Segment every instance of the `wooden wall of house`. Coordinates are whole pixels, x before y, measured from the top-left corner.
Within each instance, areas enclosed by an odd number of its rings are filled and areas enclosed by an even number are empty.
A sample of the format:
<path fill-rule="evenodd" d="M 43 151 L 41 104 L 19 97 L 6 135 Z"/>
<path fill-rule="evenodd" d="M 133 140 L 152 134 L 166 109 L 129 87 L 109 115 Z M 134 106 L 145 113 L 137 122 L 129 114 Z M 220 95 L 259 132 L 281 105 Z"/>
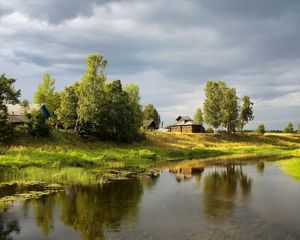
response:
<path fill-rule="evenodd" d="M 170 129 L 171 132 L 176 132 L 193 133 L 204 133 L 204 129 L 203 126 L 199 125 L 189 125 L 183 126 L 185 125 L 181 126 L 183 125 L 176 126 L 175 124 L 175 126 L 171 126 Z"/>
<path fill-rule="evenodd" d="M 171 132 L 181 132 L 181 126 L 171 126 L 170 129 Z"/>

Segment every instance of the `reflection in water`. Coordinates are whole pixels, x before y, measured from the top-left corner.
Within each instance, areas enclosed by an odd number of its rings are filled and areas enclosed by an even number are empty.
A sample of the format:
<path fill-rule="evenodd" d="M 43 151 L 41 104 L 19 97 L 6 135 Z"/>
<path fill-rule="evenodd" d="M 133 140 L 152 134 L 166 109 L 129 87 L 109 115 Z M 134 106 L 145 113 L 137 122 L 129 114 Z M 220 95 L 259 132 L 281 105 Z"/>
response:
<path fill-rule="evenodd" d="M 4 212 L 1 213 L 0 218 L 0 240 L 12 240 L 11 236 L 10 235 L 15 232 L 15 233 L 19 233 L 20 231 L 20 227 L 18 222 L 16 219 L 12 219 L 6 215 L 7 208 L 6 210 L 5 208 Z"/>
<path fill-rule="evenodd" d="M 204 215 L 210 217 L 225 217 L 231 213 L 235 205 L 235 201 L 237 200 L 239 188 L 242 193 L 242 197 L 248 198 L 251 190 L 252 181 L 247 175 L 243 173 L 242 166 L 238 167 L 232 164 L 223 169 L 219 169 L 219 167 L 215 167 L 215 168 L 212 172 L 208 173 L 203 177 L 202 182 L 203 201 L 204 209 Z"/>
<path fill-rule="evenodd" d="M 265 166 L 264 162 L 258 162 L 256 165 L 256 166 L 258 173 L 259 173 L 263 174 Z"/>
<path fill-rule="evenodd" d="M 197 239 L 300 239 L 299 224 L 299 204 L 300 192 L 299 183 L 283 175 L 277 168 L 266 163 L 263 174 L 257 174 L 258 166 L 254 164 L 245 166 L 235 164 L 211 166 L 195 165 L 189 166 L 176 164 L 176 168 L 165 171 L 157 178 L 135 179 L 124 181 L 120 181 L 103 186 L 81 187 L 72 186 L 61 192 L 36 200 L 17 202 L 0 213 L 0 240 L 72 239 L 76 240 L 145 239 L 162 239 L 166 240 Z M 176 177 L 181 176 L 179 183 Z M 276 176 L 276 185 L 273 183 Z"/>
<path fill-rule="evenodd" d="M 103 232 L 104 227 L 111 229 L 113 231 L 118 231 L 120 228 L 121 220 L 125 218 L 130 224 L 136 215 L 138 203 L 143 192 L 143 187 L 140 181 L 132 180 L 134 181 L 121 181 L 111 184 L 105 185 L 101 187 L 71 188 L 64 192 L 51 196 L 37 200 L 32 200 L 32 206 L 37 226 L 42 229 L 44 236 L 48 236 L 53 228 L 53 211 L 56 204 L 59 208 L 59 216 L 60 220 L 63 224 L 71 227 L 80 232 L 82 239 L 87 240 L 104 239 Z M 147 180 L 147 186 L 151 188 L 151 180 Z"/>

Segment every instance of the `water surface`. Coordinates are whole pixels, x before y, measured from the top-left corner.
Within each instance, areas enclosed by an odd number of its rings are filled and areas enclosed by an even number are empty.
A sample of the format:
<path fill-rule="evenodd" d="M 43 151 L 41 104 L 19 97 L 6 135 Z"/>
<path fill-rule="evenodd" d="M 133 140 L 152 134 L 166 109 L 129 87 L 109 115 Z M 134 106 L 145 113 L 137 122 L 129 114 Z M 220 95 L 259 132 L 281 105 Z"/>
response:
<path fill-rule="evenodd" d="M 86 240 L 127 239 L 249 239 L 300 239 L 300 182 L 293 179 L 284 174 L 276 163 L 252 164 L 245 165 L 209 166 L 202 172 L 192 174 L 189 168 L 177 168 L 171 172 L 167 169 L 163 170 L 158 178 L 135 179 L 108 184 L 101 187 L 70 187 L 65 191 L 36 200 L 15 203 L 0 215 L 0 239 L 20 239 L 24 240 L 51 239 L 82 239 Z"/>

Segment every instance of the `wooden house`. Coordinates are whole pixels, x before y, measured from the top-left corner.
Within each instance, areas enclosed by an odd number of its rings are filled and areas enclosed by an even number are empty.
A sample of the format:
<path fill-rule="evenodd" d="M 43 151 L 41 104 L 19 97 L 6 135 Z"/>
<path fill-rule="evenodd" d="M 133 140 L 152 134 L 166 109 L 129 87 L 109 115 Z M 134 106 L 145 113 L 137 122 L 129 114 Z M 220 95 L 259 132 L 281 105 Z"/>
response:
<path fill-rule="evenodd" d="M 44 104 L 33 104 L 29 105 L 25 112 L 24 110 L 20 104 L 8 104 L 6 105 L 7 109 L 7 114 L 8 112 L 7 120 L 15 125 L 25 125 L 29 120 L 27 116 L 27 114 L 31 112 L 32 111 L 40 111 L 47 120 L 50 116 L 50 114 L 47 108 Z"/>
<path fill-rule="evenodd" d="M 158 127 L 154 120 L 144 120 L 143 123 L 143 128 L 144 130 L 153 131 L 158 129 Z"/>
<path fill-rule="evenodd" d="M 198 124 L 194 123 L 192 119 L 190 117 L 186 116 L 178 116 L 176 119 L 176 123 L 170 126 L 170 132 L 177 132 L 196 133 L 203 133 L 205 132 L 205 128 L 200 124 Z"/>

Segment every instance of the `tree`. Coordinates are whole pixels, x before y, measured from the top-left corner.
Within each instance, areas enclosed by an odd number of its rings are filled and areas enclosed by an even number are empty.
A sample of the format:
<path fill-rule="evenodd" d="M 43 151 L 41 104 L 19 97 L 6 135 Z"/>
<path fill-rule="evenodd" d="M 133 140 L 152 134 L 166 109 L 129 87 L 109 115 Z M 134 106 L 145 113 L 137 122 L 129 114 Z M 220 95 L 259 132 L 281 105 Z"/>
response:
<path fill-rule="evenodd" d="M 30 135 L 36 137 L 45 137 L 49 136 L 50 132 L 50 127 L 46 119 L 43 114 L 39 111 L 32 111 L 30 114 L 28 123 L 27 124 L 27 128 Z"/>
<path fill-rule="evenodd" d="M 221 95 L 222 99 L 221 104 L 221 118 L 222 126 L 226 128 L 228 133 L 234 133 L 238 122 L 238 113 L 239 109 L 238 102 L 238 98 L 236 94 L 236 90 L 237 89 L 228 87 L 224 82 L 220 81 L 218 82 L 221 92 L 220 96 Z"/>
<path fill-rule="evenodd" d="M 59 108 L 60 104 L 60 94 L 56 92 L 55 87 L 55 79 L 54 79 L 50 76 L 49 72 L 46 72 L 43 77 L 42 83 L 38 85 L 37 90 L 34 96 L 34 103 L 41 104 L 45 104 L 50 113 L 51 117 L 54 119 L 56 118 L 55 113 L 55 111 Z"/>
<path fill-rule="evenodd" d="M 293 125 L 290 121 L 287 126 L 284 130 L 285 133 L 293 133 Z"/>
<path fill-rule="evenodd" d="M 141 107 L 140 100 L 140 91 L 139 87 L 135 84 L 134 83 L 130 83 L 124 87 L 124 91 L 128 94 L 129 99 L 129 103 L 131 108 L 133 112 L 133 124 L 137 131 L 139 130 L 142 124 L 143 116 L 142 105 Z"/>
<path fill-rule="evenodd" d="M 78 99 L 78 107 L 77 109 L 78 121 L 81 126 L 87 130 L 92 127 L 95 126 L 102 128 L 101 123 L 103 119 L 105 114 L 105 110 L 102 105 L 103 105 L 105 101 L 105 97 L 104 84 L 106 80 L 106 77 L 104 73 L 104 70 L 107 63 L 101 54 L 92 54 L 87 57 L 85 61 L 86 67 L 86 71 L 80 81 L 79 86 L 77 91 Z M 92 131 L 94 129 L 89 129 Z"/>
<path fill-rule="evenodd" d="M 265 132 L 265 128 L 264 124 L 259 124 L 256 129 L 255 132 L 260 134 L 264 134 Z"/>
<path fill-rule="evenodd" d="M 6 104 L 15 104 L 19 103 L 19 98 L 21 93 L 20 90 L 16 90 L 14 87 L 15 79 L 9 78 L 6 77 L 5 74 L 1 74 L 3 75 L 0 75 L 0 140 L 1 142 L 6 140 L 12 136 L 13 134 L 13 126 L 9 123 L 7 121 L 7 109 Z"/>
<path fill-rule="evenodd" d="M 253 112 L 253 107 L 254 103 L 250 101 L 250 100 L 249 96 L 244 96 L 242 99 L 242 105 L 239 118 L 240 129 L 241 131 L 242 132 L 245 125 L 254 119 Z"/>
<path fill-rule="evenodd" d="M 194 116 L 194 121 L 196 124 L 200 124 L 203 125 L 203 114 L 201 108 L 197 108 L 196 112 Z"/>
<path fill-rule="evenodd" d="M 215 130 L 220 127 L 222 122 L 221 109 L 222 93 L 219 84 L 213 81 L 208 81 L 206 84 L 205 90 L 205 94 L 206 98 L 204 102 L 204 120 L 207 124 L 215 129 Z"/>
<path fill-rule="evenodd" d="M 300 134 L 300 124 L 299 122 L 298 127 L 297 134 Z"/>
<path fill-rule="evenodd" d="M 106 81 L 106 76 L 104 72 L 105 65 L 108 64 L 101 54 L 92 54 L 86 58 L 86 71 L 83 76 L 76 91 L 78 98 L 77 114 L 78 120 L 78 131 L 84 134 L 92 134 L 104 140 L 114 140 L 124 142 L 131 142 L 136 139 L 139 133 L 139 128 L 141 124 L 141 107 L 139 101 L 140 100 L 138 87 L 135 85 L 129 85 L 124 91 L 120 80 L 116 80 L 111 82 Z"/>
<path fill-rule="evenodd" d="M 160 116 L 158 112 L 154 106 L 153 104 L 149 104 L 145 106 L 144 105 L 143 112 L 143 116 L 144 120 L 154 120 L 154 121 L 159 128 L 160 124 Z"/>
<path fill-rule="evenodd" d="M 77 115 L 78 97 L 76 93 L 77 90 L 79 86 L 77 82 L 72 85 L 65 88 L 61 95 L 61 100 L 59 109 L 56 110 L 55 113 L 57 115 L 57 119 L 61 122 L 65 129 L 73 128 L 74 129 L 75 128 L 78 116 Z"/>
<path fill-rule="evenodd" d="M 29 112 L 30 108 L 30 104 L 28 100 L 24 99 L 20 102 L 21 110 L 21 114 L 27 115 Z"/>

